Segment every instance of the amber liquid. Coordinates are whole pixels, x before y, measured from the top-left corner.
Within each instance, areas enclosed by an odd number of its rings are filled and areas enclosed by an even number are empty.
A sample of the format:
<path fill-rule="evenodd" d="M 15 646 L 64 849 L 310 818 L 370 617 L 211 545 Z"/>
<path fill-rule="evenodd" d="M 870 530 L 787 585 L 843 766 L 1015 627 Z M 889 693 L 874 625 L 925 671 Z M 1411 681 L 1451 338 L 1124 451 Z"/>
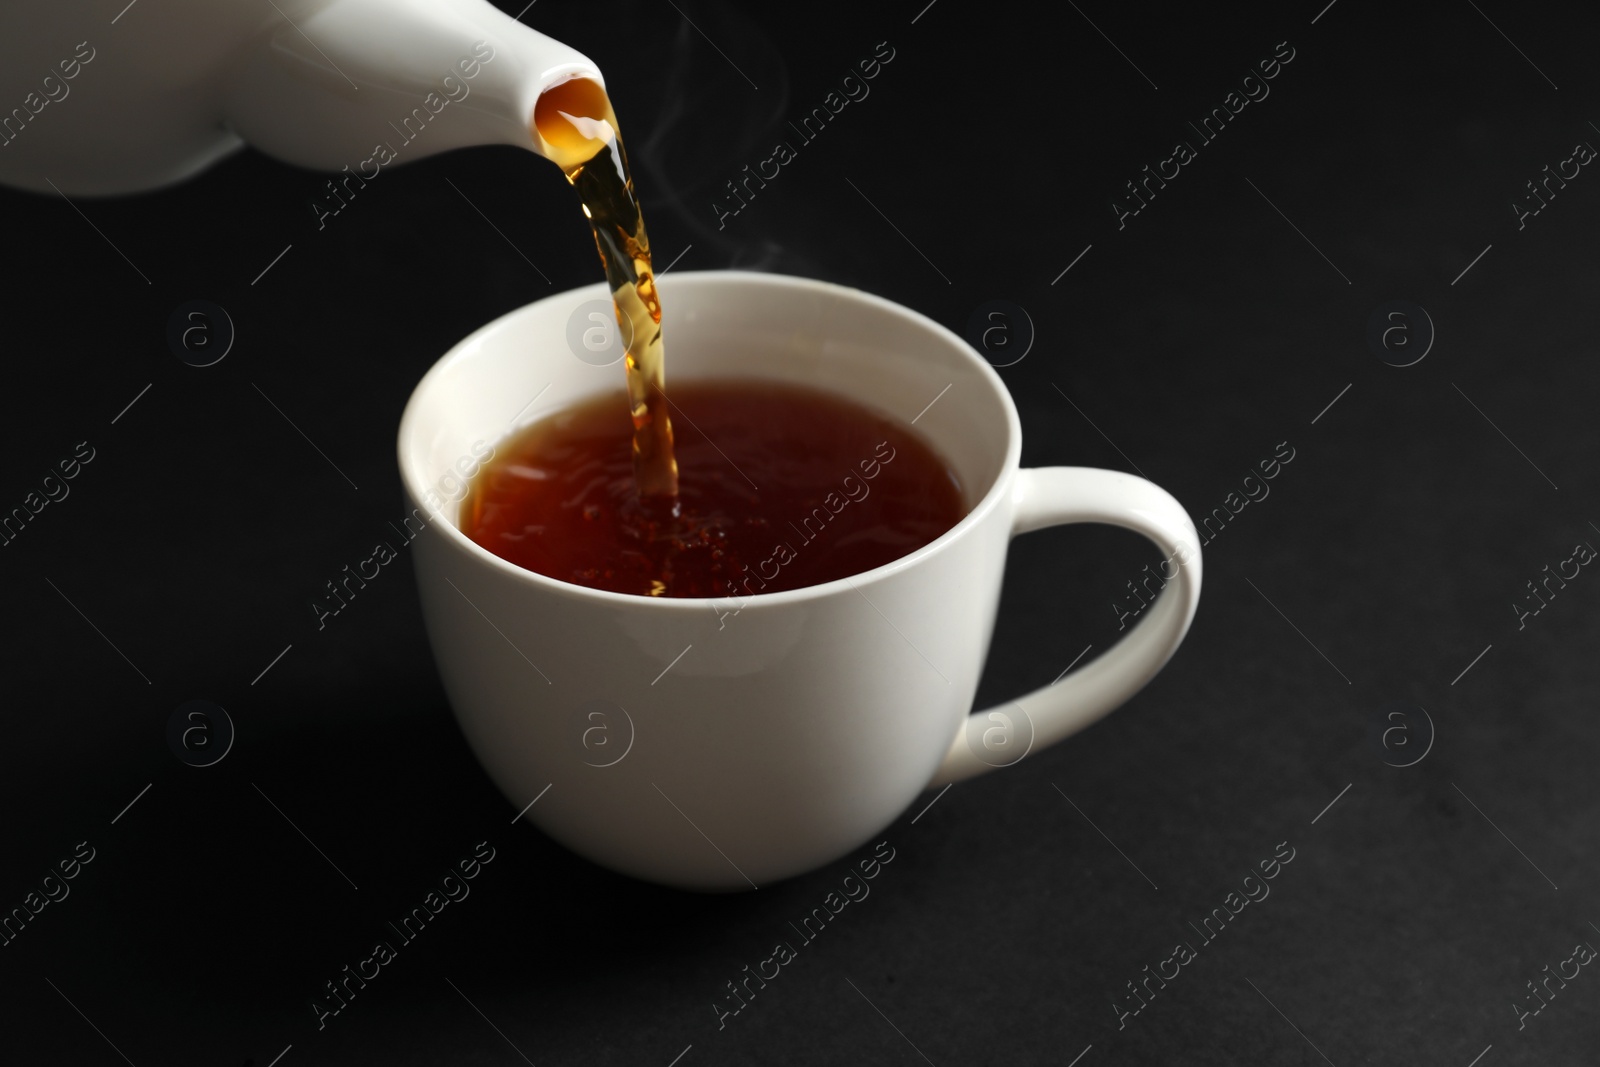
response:
<path fill-rule="evenodd" d="M 626 342 L 627 402 L 632 421 L 632 464 L 638 492 L 659 509 L 669 509 L 679 490 L 672 428 L 664 386 L 664 355 L 661 336 L 661 309 L 655 287 L 649 242 L 616 118 L 604 89 L 591 79 L 573 78 L 549 88 L 536 101 L 534 128 L 579 195 L 592 229 L 613 297 L 617 318 Z"/>
<path fill-rule="evenodd" d="M 942 535 L 965 516 L 962 490 L 949 467 L 910 427 L 830 393 L 752 380 L 680 383 L 673 392 L 680 418 L 676 449 L 682 475 L 676 513 L 647 506 L 635 489 L 626 407 L 616 395 L 602 396 L 538 421 L 501 444 L 474 480 L 461 513 L 461 530 L 479 545 L 512 563 L 562 581 L 620 593 L 676 597 L 737 597 L 800 588 L 854 575 L 896 560 Z"/>

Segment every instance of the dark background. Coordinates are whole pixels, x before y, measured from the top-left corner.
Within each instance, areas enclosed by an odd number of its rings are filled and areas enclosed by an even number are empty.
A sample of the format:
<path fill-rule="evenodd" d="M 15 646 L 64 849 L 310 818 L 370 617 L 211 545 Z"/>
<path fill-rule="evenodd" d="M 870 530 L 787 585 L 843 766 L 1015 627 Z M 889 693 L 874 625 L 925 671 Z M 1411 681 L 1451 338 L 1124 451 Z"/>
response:
<path fill-rule="evenodd" d="M 1285 441 L 1295 459 L 1206 546 L 1202 607 L 1176 659 L 1124 709 L 1072 741 L 918 803 L 883 834 L 896 858 L 782 976 L 720 1031 L 712 1004 L 841 881 L 851 861 L 747 895 L 696 896 L 639 884 L 580 861 L 523 823 L 478 768 L 453 723 L 431 661 L 405 556 L 319 632 L 308 601 L 402 514 L 393 438 L 408 391 L 452 342 L 509 309 L 601 276 L 572 192 L 550 164 L 509 148 L 475 148 L 391 167 L 320 233 L 307 206 L 322 178 L 247 150 L 178 188 L 78 204 L 0 192 L 6 266 L 2 508 L 17 506 L 83 440 L 96 457 L 0 556 L 5 624 L 1 908 L 11 909 L 82 840 L 96 857 L 0 954 L 0 1060 L 68 1064 L 646 1064 L 789 1063 L 1584 1064 L 1600 1046 L 1600 976 L 1587 969 L 1518 1029 L 1528 983 L 1599 937 L 1599 579 L 1587 568 L 1518 629 L 1527 583 L 1600 536 L 1595 437 L 1598 177 L 1589 166 L 1520 230 L 1510 203 L 1583 140 L 1600 145 L 1591 5 L 1296 3 L 1252 11 L 972 2 L 770 5 L 539 2 L 523 20 L 584 50 L 608 72 L 661 265 L 758 268 L 848 282 L 902 302 L 961 332 L 986 300 L 1017 304 L 1035 332 L 1025 358 L 1001 371 L 1023 416 L 1025 462 L 1139 470 L 1205 516 Z M 1133 534 L 1079 526 L 1017 541 L 980 702 L 1018 695 L 1114 643 L 1123 584 L 1159 557 Z M 481 839 L 497 851 L 472 888 L 320 1032 L 309 1002 Z M 719 232 L 712 198 L 883 40 L 896 57 L 828 129 Z M 1283 40 L 1296 58 L 1122 230 L 1110 200 Z M 188 367 L 166 343 L 168 316 L 192 298 L 225 307 L 238 336 L 222 363 Z M 196 698 L 224 706 L 238 733 L 224 761 L 186 767 L 165 739 L 173 709 Z M 1424 307 L 1438 335 L 1422 362 L 1395 368 L 1366 340 L 1369 315 L 1395 299 Z M 1283 841 L 1296 857 L 1213 945 L 1191 929 Z M 1185 939 L 1200 956 L 1120 1030 L 1114 1002 Z M 997 362 L 1025 349 L 1028 326 L 1013 313 Z"/>

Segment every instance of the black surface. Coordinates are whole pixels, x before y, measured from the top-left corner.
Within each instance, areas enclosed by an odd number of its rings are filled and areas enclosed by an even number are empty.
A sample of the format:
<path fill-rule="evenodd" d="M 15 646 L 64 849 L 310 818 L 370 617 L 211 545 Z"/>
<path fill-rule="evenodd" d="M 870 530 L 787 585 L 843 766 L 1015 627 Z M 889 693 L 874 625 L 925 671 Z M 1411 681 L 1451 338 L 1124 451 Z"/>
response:
<path fill-rule="evenodd" d="M 17 505 L 82 440 L 95 458 L 0 556 L 5 615 L 1 905 L 9 909 L 82 840 L 95 858 L 0 954 L 0 1060 L 34 1064 L 839 1064 L 1586 1064 L 1600 1046 L 1600 976 L 1589 967 L 1518 1027 L 1526 984 L 1600 936 L 1596 717 L 1600 582 L 1588 566 L 1520 629 L 1513 604 L 1580 542 L 1600 545 L 1595 428 L 1598 177 L 1588 167 L 1520 230 L 1510 203 L 1580 140 L 1598 144 L 1593 7 L 1454 3 L 1406 13 L 1360 0 L 1233 11 L 912 1 L 888 6 L 546 3 L 523 17 L 599 60 L 630 136 L 657 254 L 687 270 L 750 265 L 858 284 L 960 329 L 985 300 L 1021 305 L 1038 333 L 1026 359 L 1001 371 L 1023 415 L 1025 462 L 1139 470 L 1204 516 L 1284 441 L 1295 459 L 1206 546 L 1203 602 L 1189 639 L 1166 670 L 1125 708 L 1070 742 L 915 806 L 883 834 L 895 859 L 782 975 L 720 1030 L 713 1004 L 844 877 L 850 862 L 747 895 L 699 897 L 632 882 L 578 860 L 522 823 L 477 767 L 452 721 L 429 656 L 406 558 L 319 632 L 307 601 L 402 511 L 392 445 L 401 407 L 420 374 L 461 335 L 528 300 L 598 279 L 590 237 L 555 168 L 510 149 L 472 149 L 396 167 L 319 232 L 306 205 L 322 179 L 246 151 L 180 188 L 78 206 L 5 191 L 4 509 Z M 1075 527 L 1016 541 L 981 702 L 1016 696 L 1116 640 L 1115 597 L 1155 554 L 1130 533 Z M 714 193 L 885 39 L 896 51 L 870 90 L 720 232 Z M 320 1031 L 309 1002 L 481 839 L 496 851 L 470 890 Z M 1294 61 L 1124 229 L 1108 202 L 1282 40 Z M 220 364 L 187 367 L 164 340 L 169 314 L 192 298 L 226 307 L 238 339 Z M 198 698 L 226 707 L 238 736 L 221 763 L 186 767 L 165 740 L 173 709 Z M 1390 367 L 1366 343 L 1369 314 L 1395 299 L 1426 307 L 1438 339 L 1420 364 Z M 1212 944 L 1192 928 L 1283 841 L 1295 858 Z M 1121 1029 L 1113 1003 L 1182 940 L 1199 956 Z M 1425 732 L 1415 711 L 1386 754 L 1368 735 L 1395 702 L 1425 709 L 1437 736 L 1419 763 Z M 637 69 L 650 41 L 665 53 L 663 74 Z"/>

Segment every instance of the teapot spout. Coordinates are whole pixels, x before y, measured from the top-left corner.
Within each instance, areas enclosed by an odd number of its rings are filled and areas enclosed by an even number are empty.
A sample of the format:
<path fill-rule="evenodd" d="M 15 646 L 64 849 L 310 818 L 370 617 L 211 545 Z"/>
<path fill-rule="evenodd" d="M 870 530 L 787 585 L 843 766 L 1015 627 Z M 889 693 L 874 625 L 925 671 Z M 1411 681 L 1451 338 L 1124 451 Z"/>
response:
<path fill-rule="evenodd" d="M 579 52 L 528 27 L 480 0 L 284 0 L 247 46 L 226 80 L 225 121 L 244 141 L 283 161 L 321 170 L 349 170 L 370 178 L 383 166 L 474 144 L 510 144 L 545 155 L 546 148 L 531 126 L 538 97 L 548 86 L 578 75 L 604 84 L 596 65 Z"/>

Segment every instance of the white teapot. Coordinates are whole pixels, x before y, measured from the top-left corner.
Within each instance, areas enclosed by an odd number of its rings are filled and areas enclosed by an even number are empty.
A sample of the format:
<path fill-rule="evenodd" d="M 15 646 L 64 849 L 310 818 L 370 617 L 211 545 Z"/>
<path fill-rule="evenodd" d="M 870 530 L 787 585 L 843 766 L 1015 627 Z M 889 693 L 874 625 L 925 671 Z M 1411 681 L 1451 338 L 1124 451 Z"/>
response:
<path fill-rule="evenodd" d="M 573 76 L 604 80 L 588 58 L 479 0 L 101 0 L 86 4 L 47 0 L 0 0 L 0 184 L 71 196 L 131 193 L 181 181 L 247 143 L 282 161 L 369 178 L 385 165 L 468 145 L 503 143 L 551 154 L 531 123 L 537 98 L 548 86 Z"/>

